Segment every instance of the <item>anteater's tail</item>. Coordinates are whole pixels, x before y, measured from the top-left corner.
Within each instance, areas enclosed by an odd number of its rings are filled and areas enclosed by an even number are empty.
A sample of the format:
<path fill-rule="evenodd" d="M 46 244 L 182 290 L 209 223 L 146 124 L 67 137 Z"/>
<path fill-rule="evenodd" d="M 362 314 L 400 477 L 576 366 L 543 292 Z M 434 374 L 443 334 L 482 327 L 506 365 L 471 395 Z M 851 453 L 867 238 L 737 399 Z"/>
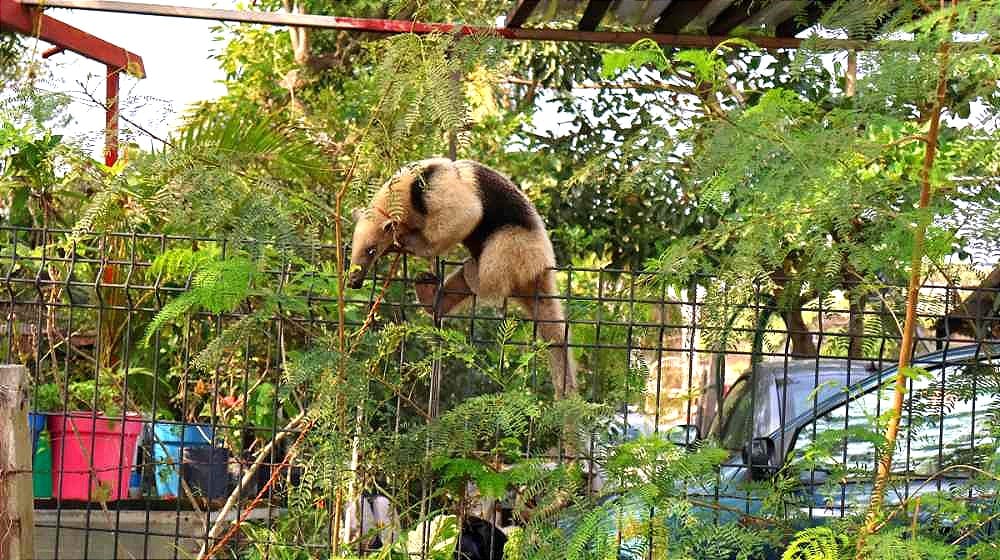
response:
<path fill-rule="evenodd" d="M 565 318 L 562 302 L 553 296 L 556 294 L 554 272 L 546 271 L 544 280 L 540 282 L 537 296 L 523 302 L 536 323 L 538 335 L 550 345 L 550 371 L 557 398 L 577 394 L 577 367 L 569 347 L 570 333 L 569 325 Z"/>

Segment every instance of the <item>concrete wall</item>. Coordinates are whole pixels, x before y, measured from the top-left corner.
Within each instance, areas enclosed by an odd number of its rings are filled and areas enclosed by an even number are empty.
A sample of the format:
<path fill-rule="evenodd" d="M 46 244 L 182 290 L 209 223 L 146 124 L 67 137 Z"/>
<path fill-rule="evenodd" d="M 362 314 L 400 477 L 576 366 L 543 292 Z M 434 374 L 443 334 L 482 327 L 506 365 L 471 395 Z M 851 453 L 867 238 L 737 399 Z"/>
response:
<path fill-rule="evenodd" d="M 35 510 L 35 560 L 110 560 L 115 559 L 182 560 L 195 557 L 205 537 L 209 523 L 214 522 L 215 514 L 181 511 L 152 511 L 148 513 L 144 511 L 103 512 L 96 503 L 90 512 L 83 510 L 63 510 L 60 516 L 56 510 Z M 254 511 L 250 519 L 267 519 L 267 509 Z M 272 515 L 276 516 L 280 513 L 273 510 Z"/>

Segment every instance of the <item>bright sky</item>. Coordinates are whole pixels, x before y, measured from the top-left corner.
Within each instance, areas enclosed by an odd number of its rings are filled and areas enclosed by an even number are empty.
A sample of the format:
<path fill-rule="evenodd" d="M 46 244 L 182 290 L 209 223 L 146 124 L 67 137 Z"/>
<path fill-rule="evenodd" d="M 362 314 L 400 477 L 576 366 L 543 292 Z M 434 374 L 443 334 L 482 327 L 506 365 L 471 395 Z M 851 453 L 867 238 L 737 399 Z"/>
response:
<path fill-rule="evenodd" d="M 147 77 L 141 80 L 123 75 L 121 85 L 121 108 L 123 116 L 135 120 L 161 137 L 170 130 L 185 107 L 191 102 L 218 97 L 226 90 L 222 82 L 224 75 L 211 55 L 219 51 L 224 43 L 215 40 L 211 28 L 220 24 L 213 21 L 197 20 L 52 8 L 47 10 L 47 14 L 140 55 L 143 59 Z M 103 103 L 104 95 L 104 66 L 68 51 L 50 58 L 49 63 L 60 83 L 54 86 L 84 100 L 86 90 Z M 78 102 L 70 109 L 75 121 L 64 132 L 74 137 L 82 138 L 99 153 L 103 138 L 104 110 L 89 101 Z M 185 5 L 201 7 L 234 8 L 234 0 L 188 0 Z M 148 148 L 152 140 L 139 136 L 133 139 Z M 40 51 L 48 47 L 39 45 Z"/>

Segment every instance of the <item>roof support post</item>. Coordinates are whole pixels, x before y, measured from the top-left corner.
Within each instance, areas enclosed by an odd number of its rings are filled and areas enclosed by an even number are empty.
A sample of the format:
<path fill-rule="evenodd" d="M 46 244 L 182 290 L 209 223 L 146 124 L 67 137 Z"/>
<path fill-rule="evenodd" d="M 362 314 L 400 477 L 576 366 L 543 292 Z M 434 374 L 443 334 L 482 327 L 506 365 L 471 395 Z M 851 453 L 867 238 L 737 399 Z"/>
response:
<path fill-rule="evenodd" d="M 114 165 L 118 158 L 119 101 L 119 89 L 120 85 L 119 76 L 121 70 L 107 65 L 106 88 L 106 100 L 105 104 L 106 110 L 105 147 L 104 153 L 105 157 L 105 164 L 110 167 Z"/>

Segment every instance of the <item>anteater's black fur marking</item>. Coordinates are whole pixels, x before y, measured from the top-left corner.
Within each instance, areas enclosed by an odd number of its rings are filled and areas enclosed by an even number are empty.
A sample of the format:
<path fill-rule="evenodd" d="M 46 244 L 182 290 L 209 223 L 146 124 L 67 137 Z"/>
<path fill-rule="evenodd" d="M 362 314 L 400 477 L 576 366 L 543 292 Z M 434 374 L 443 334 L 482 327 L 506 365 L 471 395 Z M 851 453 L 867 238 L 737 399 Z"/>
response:
<path fill-rule="evenodd" d="M 473 166 L 479 194 L 483 208 L 483 216 L 480 222 L 463 242 L 475 259 L 479 258 L 488 239 L 500 229 L 509 226 L 518 226 L 530 230 L 536 229 L 538 221 L 533 210 L 522 192 L 512 182 L 493 170 L 475 162 L 466 162 Z"/>
<path fill-rule="evenodd" d="M 463 523 L 462 531 L 459 538 L 459 550 L 455 552 L 455 557 L 465 560 L 502 560 L 505 546 L 508 539 L 505 533 L 489 522 L 474 516 L 468 516 Z"/>
<path fill-rule="evenodd" d="M 410 187 L 410 191 L 411 203 L 414 210 L 423 215 L 426 215 L 428 211 L 424 195 L 428 186 L 431 182 L 432 177 L 438 170 L 439 165 L 428 165 L 412 180 Z"/>

